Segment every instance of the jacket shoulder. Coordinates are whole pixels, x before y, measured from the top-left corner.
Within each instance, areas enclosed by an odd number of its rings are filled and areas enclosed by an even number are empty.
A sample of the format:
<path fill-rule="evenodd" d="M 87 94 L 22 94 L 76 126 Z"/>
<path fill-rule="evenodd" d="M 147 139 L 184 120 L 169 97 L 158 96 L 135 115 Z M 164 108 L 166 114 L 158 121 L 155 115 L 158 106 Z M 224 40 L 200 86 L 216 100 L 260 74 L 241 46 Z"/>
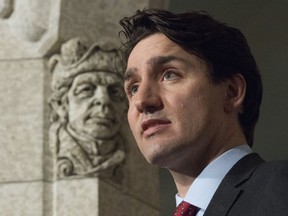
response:
<path fill-rule="evenodd" d="M 265 183 L 264 186 L 267 187 L 273 187 L 273 189 L 277 191 L 277 189 L 281 191 L 281 189 L 288 188 L 288 160 L 283 160 L 281 161 L 277 161 L 265 162 L 259 165 L 259 166 L 255 171 L 254 175 L 260 180 L 263 179 L 261 180 Z"/>

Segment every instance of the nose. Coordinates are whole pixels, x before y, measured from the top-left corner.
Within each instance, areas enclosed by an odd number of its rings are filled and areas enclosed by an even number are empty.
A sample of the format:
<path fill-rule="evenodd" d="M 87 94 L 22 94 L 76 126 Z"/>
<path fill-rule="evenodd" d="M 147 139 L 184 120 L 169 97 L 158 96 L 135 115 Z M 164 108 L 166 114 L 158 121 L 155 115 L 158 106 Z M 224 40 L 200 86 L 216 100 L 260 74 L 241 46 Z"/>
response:
<path fill-rule="evenodd" d="M 108 91 L 106 87 L 104 86 L 97 86 L 97 89 L 94 94 L 93 101 L 93 105 L 95 105 L 101 107 L 102 111 L 103 111 L 107 110 L 110 106 L 110 99 Z"/>
<path fill-rule="evenodd" d="M 162 102 L 160 93 L 158 88 L 157 85 L 153 85 L 152 83 L 148 84 L 142 83 L 138 88 L 137 92 L 135 96 L 135 100 L 134 103 L 136 108 L 138 112 L 143 113 L 153 113 L 159 110 L 163 107 L 163 103 Z"/>

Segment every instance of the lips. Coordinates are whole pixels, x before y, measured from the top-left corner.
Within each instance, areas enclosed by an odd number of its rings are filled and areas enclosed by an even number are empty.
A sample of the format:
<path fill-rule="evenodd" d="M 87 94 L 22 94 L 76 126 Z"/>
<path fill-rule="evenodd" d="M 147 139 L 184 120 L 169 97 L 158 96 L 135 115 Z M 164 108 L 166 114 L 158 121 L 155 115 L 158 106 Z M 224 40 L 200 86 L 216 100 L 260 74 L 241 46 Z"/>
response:
<path fill-rule="evenodd" d="M 149 129 L 152 133 L 151 128 L 154 128 L 153 132 L 154 131 L 158 129 L 156 128 L 160 129 L 161 127 L 171 123 L 171 122 L 167 120 L 157 119 L 151 119 L 144 121 L 141 125 L 141 126 L 143 133 L 147 132 Z"/>
<path fill-rule="evenodd" d="M 110 125 L 115 123 L 114 119 L 110 118 L 111 117 L 95 116 L 90 116 L 87 120 L 87 122 L 94 123 L 92 124 L 105 125 Z"/>

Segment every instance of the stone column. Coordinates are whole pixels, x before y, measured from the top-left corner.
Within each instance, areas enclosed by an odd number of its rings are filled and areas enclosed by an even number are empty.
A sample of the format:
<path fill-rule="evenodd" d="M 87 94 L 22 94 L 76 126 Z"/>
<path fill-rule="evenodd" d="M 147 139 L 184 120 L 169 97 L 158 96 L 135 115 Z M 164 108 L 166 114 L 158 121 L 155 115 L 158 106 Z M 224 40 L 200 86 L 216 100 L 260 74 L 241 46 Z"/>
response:
<path fill-rule="evenodd" d="M 160 207 L 158 177 L 158 170 L 148 165 L 141 155 L 128 128 L 124 113 L 125 109 L 124 100 L 118 100 L 122 97 L 118 84 L 119 73 L 109 67 L 118 59 L 113 50 L 119 46 L 118 33 L 120 27 L 117 23 L 122 16 L 128 16 L 136 10 L 151 7 L 167 7 L 168 1 L 138 0 L 79 0 L 3 0 L 0 4 L 0 111 L 0 216 L 100 216 L 117 215 L 158 216 Z M 76 118 L 83 108 L 76 109 L 80 103 L 75 99 L 73 107 L 67 108 L 66 100 L 70 100 L 69 107 L 72 103 L 70 96 L 84 90 L 89 95 L 99 81 L 103 91 L 94 95 L 109 95 L 119 109 L 104 116 L 104 120 L 92 119 L 96 113 L 89 113 L 91 127 L 84 127 Z M 69 90 L 84 78 L 90 82 L 92 86 Z M 87 142 L 86 134 L 98 134 L 99 137 L 87 137 L 100 140 Z M 71 80 L 67 87 L 64 84 L 67 77 Z M 102 114 L 109 110 L 102 107 Z M 63 84 L 68 92 L 62 92 Z M 112 89 L 107 90 L 108 83 Z M 115 96 L 108 94 L 110 90 Z M 75 124 L 69 122 L 75 119 Z M 67 163 L 72 165 L 70 170 Z"/>

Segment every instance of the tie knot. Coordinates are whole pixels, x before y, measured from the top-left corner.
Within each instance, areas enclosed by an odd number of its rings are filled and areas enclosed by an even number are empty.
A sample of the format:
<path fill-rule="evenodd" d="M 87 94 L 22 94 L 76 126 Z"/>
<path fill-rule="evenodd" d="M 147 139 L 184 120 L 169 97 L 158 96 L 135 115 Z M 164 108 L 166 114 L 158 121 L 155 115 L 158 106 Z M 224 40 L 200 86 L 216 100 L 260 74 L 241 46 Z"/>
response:
<path fill-rule="evenodd" d="M 195 216 L 197 211 L 196 212 L 197 208 L 196 207 L 184 201 L 182 201 L 177 207 L 175 211 L 173 216 Z"/>

